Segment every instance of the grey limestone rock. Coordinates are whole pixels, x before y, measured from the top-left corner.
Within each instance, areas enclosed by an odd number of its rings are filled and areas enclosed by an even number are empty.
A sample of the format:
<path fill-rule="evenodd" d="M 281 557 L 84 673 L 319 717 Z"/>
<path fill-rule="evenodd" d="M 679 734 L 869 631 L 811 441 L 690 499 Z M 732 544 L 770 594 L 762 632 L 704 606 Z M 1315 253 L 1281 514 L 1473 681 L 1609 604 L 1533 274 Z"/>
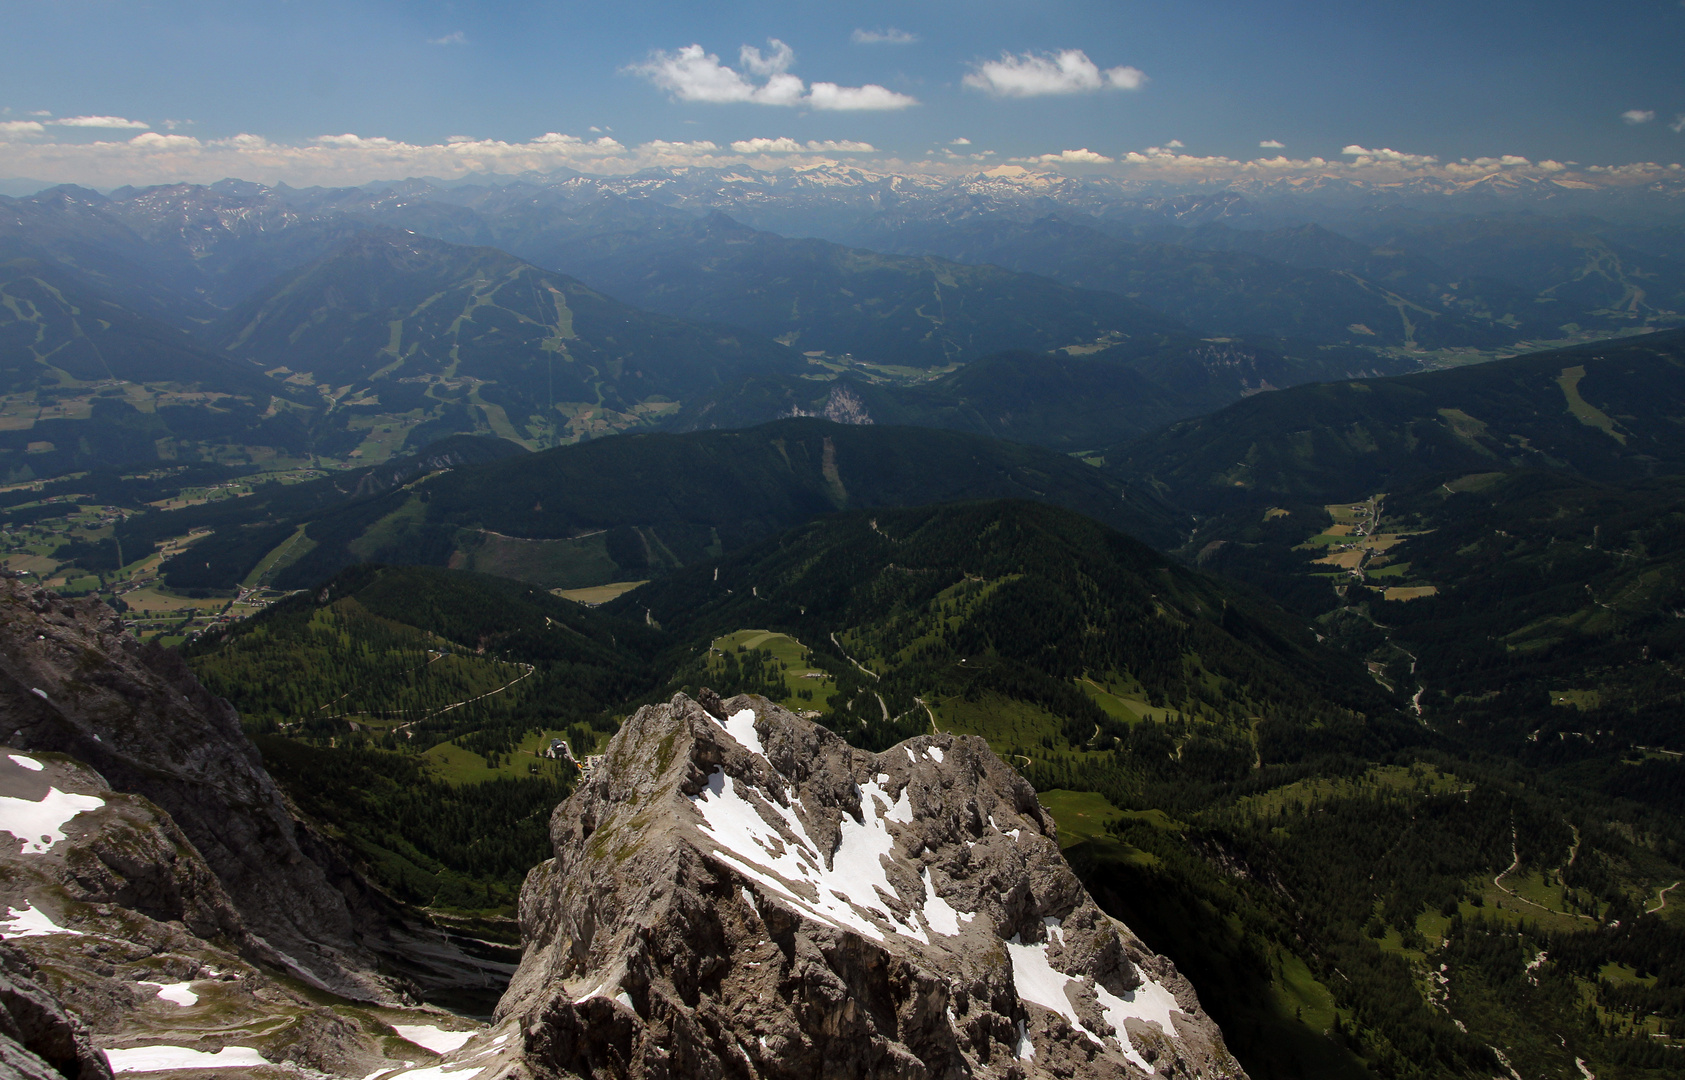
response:
<path fill-rule="evenodd" d="M 931 734 L 872 755 L 760 698 L 701 695 L 708 708 L 684 696 L 637 711 L 551 820 L 554 857 L 529 874 L 520 904 L 525 957 L 498 1010 L 497 1023 L 524 1032 L 499 1075 L 622 1077 L 1005 1077 L 1244 1076 L 1184 977 L 1096 906 L 1060 855 L 1055 826 L 1028 784 L 975 737 Z"/>
<path fill-rule="evenodd" d="M 307 980 L 347 996 L 374 1000 L 392 997 L 390 989 L 373 973 L 379 964 L 359 939 L 378 927 L 378 912 L 360 879 L 300 823 L 242 731 L 232 706 L 205 690 L 174 651 L 140 645 L 123 630 L 120 618 L 97 599 L 68 600 L 14 578 L 0 578 L 0 744 L 65 754 L 89 765 L 115 790 L 140 795 L 162 808 L 212 869 L 250 934 L 262 941 L 269 954 Z"/>

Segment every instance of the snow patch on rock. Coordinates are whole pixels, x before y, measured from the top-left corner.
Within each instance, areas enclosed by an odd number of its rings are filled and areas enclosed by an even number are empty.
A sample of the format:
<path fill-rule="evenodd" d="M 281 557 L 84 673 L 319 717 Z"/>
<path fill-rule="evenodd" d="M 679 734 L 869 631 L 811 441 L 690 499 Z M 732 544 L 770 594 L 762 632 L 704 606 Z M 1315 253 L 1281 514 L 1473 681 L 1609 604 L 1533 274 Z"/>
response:
<path fill-rule="evenodd" d="M 36 801 L 0 796 L 0 830 L 9 833 L 23 842 L 22 854 L 44 854 L 65 837 L 63 827 L 78 814 L 103 807 L 106 803 L 99 797 L 66 793 L 52 786 L 43 800 Z"/>
<path fill-rule="evenodd" d="M 895 842 L 887 827 L 887 821 L 911 822 L 913 810 L 905 792 L 895 801 L 874 781 L 858 788 L 862 820 L 856 821 L 845 813 L 840 823 L 841 838 L 827 868 L 818 848 L 798 815 L 768 799 L 760 802 L 784 822 L 788 837 L 768 821 L 761 808 L 742 795 L 734 779 L 717 768 L 710 776 L 707 788 L 690 799 L 703 819 L 702 829 L 721 846 L 719 853 L 744 874 L 810 916 L 835 927 L 858 932 L 877 941 L 885 941 L 884 932 L 871 920 L 874 915 L 900 934 L 928 944 L 930 939 L 918 925 L 900 922 L 886 907 L 884 896 L 899 896 L 888 880 L 882 857 L 893 854 Z M 811 888 L 813 897 L 801 894 Z"/>
<path fill-rule="evenodd" d="M 393 1029 L 401 1038 L 439 1054 L 445 1054 L 457 1050 L 469 1041 L 475 1033 L 471 1031 L 457 1031 L 442 1029 L 433 1025 L 393 1025 Z"/>
<path fill-rule="evenodd" d="M 198 996 L 191 988 L 191 983 L 186 981 L 172 984 L 162 984 L 143 980 L 139 985 L 154 987 L 158 988 L 157 998 L 182 1007 L 192 1006 L 198 1002 Z"/>
<path fill-rule="evenodd" d="M 238 1046 L 225 1046 L 222 1050 L 212 1053 L 179 1046 L 160 1045 L 122 1049 L 110 1049 L 105 1051 L 114 1073 L 141 1073 L 180 1070 L 252 1068 L 271 1064 L 254 1049 Z"/>
<path fill-rule="evenodd" d="M 7 908 L 7 918 L 0 921 L 0 935 L 9 938 L 40 936 L 51 934 L 66 934 L 74 936 L 84 936 L 82 932 L 58 926 L 44 911 L 27 905 L 23 910 Z"/>

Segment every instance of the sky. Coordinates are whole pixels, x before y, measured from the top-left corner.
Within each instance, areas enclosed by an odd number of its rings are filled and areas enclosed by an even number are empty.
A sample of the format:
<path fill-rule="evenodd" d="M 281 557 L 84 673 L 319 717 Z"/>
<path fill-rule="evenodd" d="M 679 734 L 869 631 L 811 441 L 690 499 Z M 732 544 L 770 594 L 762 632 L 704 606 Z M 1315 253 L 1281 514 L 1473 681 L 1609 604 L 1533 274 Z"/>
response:
<path fill-rule="evenodd" d="M 1009 163 L 1057 171 L 1343 169 L 1571 171 L 1592 166 L 1618 177 L 1685 160 L 1685 0 L 1390 2 L 1191 0 L 902 0 L 896 3 L 763 3 L 374 0 L 272 0 L 268 4 L 119 0 L 0 1 L 0 177 L 110 185 L 229 176 L 306 183 L 563 167 L 618 173 L 658 164 L 742 162 L 759 166 L 838 159 L 880 169 L 980 169 Z"/>

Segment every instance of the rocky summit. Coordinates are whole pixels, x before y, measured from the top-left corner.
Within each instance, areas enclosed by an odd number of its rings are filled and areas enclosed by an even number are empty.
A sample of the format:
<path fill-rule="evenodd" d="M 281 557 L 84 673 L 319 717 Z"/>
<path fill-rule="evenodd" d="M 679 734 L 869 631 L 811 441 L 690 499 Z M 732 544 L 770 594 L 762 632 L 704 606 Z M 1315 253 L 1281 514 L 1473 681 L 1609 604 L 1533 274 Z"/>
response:
<path fill-rule="evenodd" d="M 485 1076 L 526 1072 L 539 1077 L 1083 1077 L 1157 1075 L 1211 1078 L 1244 1076 L 1185 978 L 1093 902 L 1060 854 L 1055 825 L 1029 784 L 974 737 L 932 733 L 872 755 L 758 696 L 720 699 L 705 692 L 637 711 L 552 819 L 553 857 L 530 872 L 520 905 L 526 952 L 493 1027 L 525 1035 L 500 1053 L 465 1047 Z"/>

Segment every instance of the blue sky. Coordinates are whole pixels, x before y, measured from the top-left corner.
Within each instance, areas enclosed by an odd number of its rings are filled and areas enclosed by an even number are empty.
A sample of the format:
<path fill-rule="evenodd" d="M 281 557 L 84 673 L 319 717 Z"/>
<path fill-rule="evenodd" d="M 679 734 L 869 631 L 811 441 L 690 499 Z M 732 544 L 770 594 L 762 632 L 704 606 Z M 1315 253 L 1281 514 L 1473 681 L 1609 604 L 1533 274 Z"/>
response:
<path fill-rule="evenodd" d="M 152 155 L 247 134 L 280 148 L 347 133 L 428 147 L 455 136 L 520 144 L 552 132 L 638 147 L 654 140 L 685 144 L 787 138 L 801 144 L 866 144 L 900 161 L 961 149 L 1001 161 L 1083 148 L 1108 157 L 1179 142 L 1179 153 L 1244 161 L 1266 155 L 1337 160 L 1352 145 L 1450 161 L 1503 155 L 1615 165 L 1685 159 L 1685 18 L 1682 0 L 1610 2 L 1344 3 L 908 0 L 899 3 L 409 2 L 142 3 L 106 0 L 0 1 L 0 108 L 12 141 L 0 143 L 0 178 L 81 167 L 94 158 L 65 148 L 130 140 L 145 130 L 177 139 L 149 138 Z M 662 76 L 663 64 L 694 44 L 729 68 L 724 96 L 762 91 L 748 100 L 698 101 L 696 88 Z M 77 117 L 123 118 L 141 127 L 63 126 Z M 744 44 L 760 50 L 760 74 L 740 54 Z M 892 106 L 839 110 L 820 107 L 841 102 Z M 1062 52 L 1069 70 L 1049 72 Z"/>

